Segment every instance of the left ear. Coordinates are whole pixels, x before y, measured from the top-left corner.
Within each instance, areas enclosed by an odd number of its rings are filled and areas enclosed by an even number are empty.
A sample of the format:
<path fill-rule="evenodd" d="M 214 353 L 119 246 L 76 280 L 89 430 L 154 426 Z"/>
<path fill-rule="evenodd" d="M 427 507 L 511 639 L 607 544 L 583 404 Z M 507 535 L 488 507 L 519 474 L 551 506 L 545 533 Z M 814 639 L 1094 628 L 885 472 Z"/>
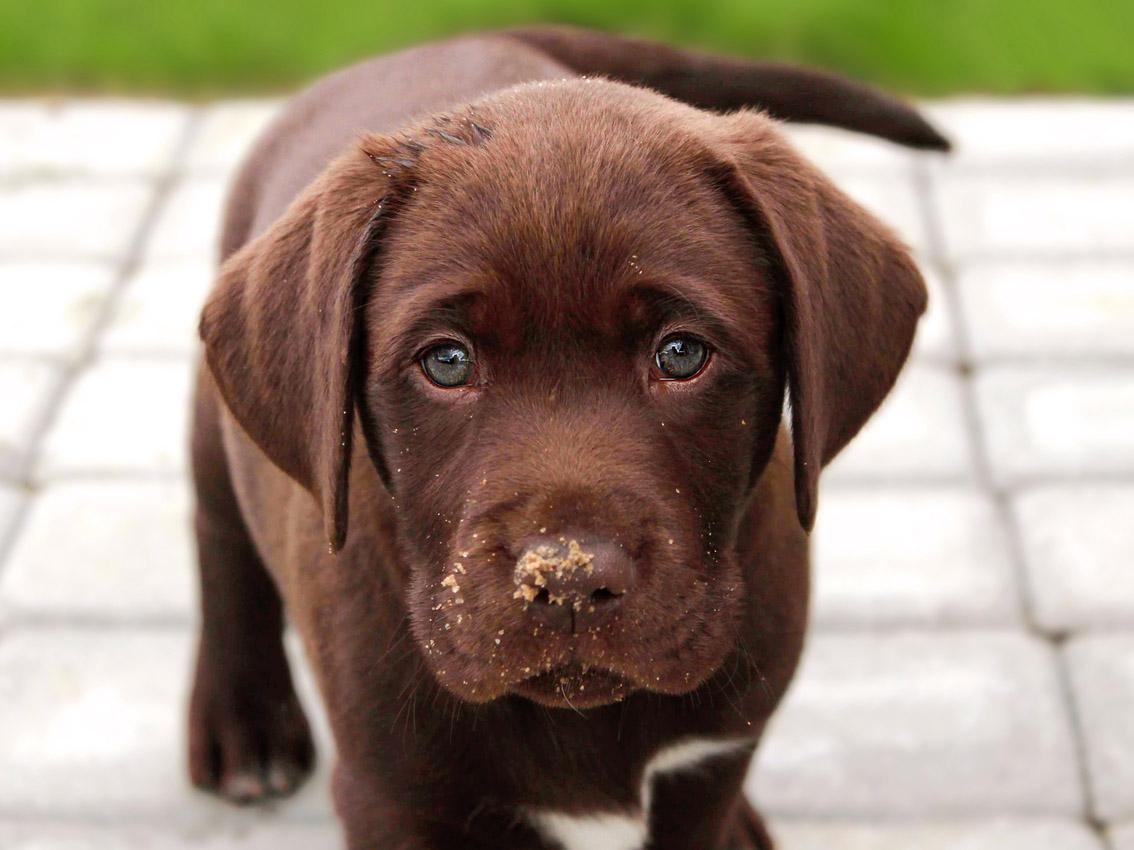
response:
<path fill-rule="evenodd" d="M 781 297 L 794 452 L 797 512 L 802 527 L 811 530 L 815 516 L 819 473 L 861 428 L 891 389 L 909 353 L 918 319 L 926 307 L 927 290 L 908 250 L 888 228 L 842 193 L 822 174 L 794 152 L 781 137 L 773 121 L 755 112 L 741 112 L 713 120 L 715 177 L 748 220 L 769 259 Z"/>
<path fill-rule="evenodd" d="M 333 553 L 343 545 L 347 531 L 347 491 L 356 392 L 364 365 L 361 322 L 371 283 L 371 268 L 397 179 L 396 168 L 407 163 L 393 140 L 370 135 L 328 166 L 267 231 L 242 247 L 223 264 L 199 322 L 207 361 L 228 409 L 251 438 L 276 465 L 312 493 L 322 508 L 326 535 Z"/>

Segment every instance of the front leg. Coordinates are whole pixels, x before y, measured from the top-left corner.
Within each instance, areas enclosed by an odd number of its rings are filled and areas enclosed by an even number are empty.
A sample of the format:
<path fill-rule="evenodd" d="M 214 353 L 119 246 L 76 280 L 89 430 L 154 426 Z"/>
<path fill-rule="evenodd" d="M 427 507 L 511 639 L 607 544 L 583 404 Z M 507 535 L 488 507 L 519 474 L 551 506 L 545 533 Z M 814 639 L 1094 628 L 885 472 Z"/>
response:
<path fill-rule="evenodd" d="M 773 846 L 760 818 L 744 798 L 742 788 L 751 756 L 749 752 L 720 756 L 707 763 L 679 773 L 659 776 L 654 783 L 651 808 L 649 850 L 773 850 Z"/>

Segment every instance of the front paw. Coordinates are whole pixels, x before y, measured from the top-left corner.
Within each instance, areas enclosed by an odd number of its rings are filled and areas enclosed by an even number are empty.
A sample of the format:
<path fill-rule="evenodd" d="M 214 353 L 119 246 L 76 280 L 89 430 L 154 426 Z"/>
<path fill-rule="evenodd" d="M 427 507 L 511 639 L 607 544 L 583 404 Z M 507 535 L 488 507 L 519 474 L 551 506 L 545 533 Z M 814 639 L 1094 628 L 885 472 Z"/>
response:
<path fill-rule="evenodd" d="M 219 681 L 199 661 L 189 711 L 189 773 L 194 785 L 233 803 L 243 805 L 289 795 L 300 787 L 313 768 L 315 753 L 308 723 L 289 680 L 284 688 L 275 677 L 265 676 L 263 681 L 241 681 L 244 677 L 227 677 L 228 681 Z"/>

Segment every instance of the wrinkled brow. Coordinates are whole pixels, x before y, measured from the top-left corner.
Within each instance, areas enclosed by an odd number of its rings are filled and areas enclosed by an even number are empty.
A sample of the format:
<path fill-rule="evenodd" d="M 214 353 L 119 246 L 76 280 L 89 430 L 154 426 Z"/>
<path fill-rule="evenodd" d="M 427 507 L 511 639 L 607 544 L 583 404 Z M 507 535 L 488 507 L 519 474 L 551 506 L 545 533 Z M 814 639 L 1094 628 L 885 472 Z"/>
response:
<path fill-rule="evenodd" d="M 715 337 L 718 344 L 728 342 L 744 347 L 750 347 L 756 336 L 762 335 L 767 325 L 755 315 L 760 301 L 752 292 L 739 303 L 723 295 L 718 288 L 698 279 L 687 279 L 680 276 L 669 275 L 645 281 L 630 288 L 629 295 L 644 298 L 667 318 L 692 321 Z"/>
<path fill-rule="evenodd" d="M 467 305 L 487 294 L 486 286 L 472 281 L 462 283 L 444 282 L 428 283 L 399 295 L 380 319 L 381 332 L 370 334 L 375 362 L 382 362 L 401 355 L 432 332 L 443 332 L 462 327 Z"/>

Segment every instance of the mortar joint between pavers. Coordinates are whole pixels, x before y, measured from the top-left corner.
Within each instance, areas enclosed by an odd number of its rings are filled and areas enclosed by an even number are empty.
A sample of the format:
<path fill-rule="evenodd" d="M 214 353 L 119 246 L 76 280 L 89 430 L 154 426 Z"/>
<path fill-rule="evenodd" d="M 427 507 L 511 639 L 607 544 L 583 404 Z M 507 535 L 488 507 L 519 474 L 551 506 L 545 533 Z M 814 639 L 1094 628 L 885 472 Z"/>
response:
<path fill-rule="evenodd" d="M 1098 814 L 1097 801 L 1097 792 L 1087 758 L 1086 747 L 1086 734 L 1067 659 L 1064 639 L 1055 649 L 1056 676 L 1063 699 L 1076 748 L 1077 758 L 1076 768 L 1078 772 L 1086 809 L 1084 818 L 1088 825 L 1099 835 L 1101 840 L 1107 842 L 1107 825 Z"/>
<path fill-rule="evenodd" d="M 161 212 L 178 180 L 178 172 L 188 156 L 200 126 L 202 109 L 196 107 L 190 112 L 177 144 L 166 166 L 154 181 L 151 196 L 118 266 L 106 295 L 71 361 L 63 366 L 62 375 L 34 425 L 32 439 L 22 461 L 22 478 L 30 482 L 33 478 L 41 455 L 44 439 L 58 417 L 68 394 L 79 377 L 99 356 L 99 341 L 114 319 L 131 277 L 143 262 L 146 245 Z"/>
<path fill-rule="evenodd" d="M 927 238 L 933 253 L 947 260 L 940 265 L 947 309 L 957 336 L 959 361 L 969 367 L 961 382 L 961 401 L 973 455 L 978 483 L 991 497 L 999 524 L 1006 533 L 1009 555 L 1015 573 L 1021 617 L 1028 629 L 1051 648 L 1060 695 L 1074 748 L 1078 780 L 1088 819 L 1093 816 L 1095 797 L 1089 774 L 1085 734 L 1078 716 L 1073 690 L 1060 647 L 1041 627 L 1036 612 L 1035 595 L 1025 561 L 1023 535 L 1011 503 L 1011 488 L 998 486 L 993 472 L 988 439 L 983 429 L 975 386 L 977 370 L 954 265 L 950 258 L 940 212 L 943 208 L 937 189 L 937 175 L 923 164 L 916 173 L 924 191 L 917 193 L 921 200 Z M 1087 824 L 1101 835 L 1097 824 Z"/>

